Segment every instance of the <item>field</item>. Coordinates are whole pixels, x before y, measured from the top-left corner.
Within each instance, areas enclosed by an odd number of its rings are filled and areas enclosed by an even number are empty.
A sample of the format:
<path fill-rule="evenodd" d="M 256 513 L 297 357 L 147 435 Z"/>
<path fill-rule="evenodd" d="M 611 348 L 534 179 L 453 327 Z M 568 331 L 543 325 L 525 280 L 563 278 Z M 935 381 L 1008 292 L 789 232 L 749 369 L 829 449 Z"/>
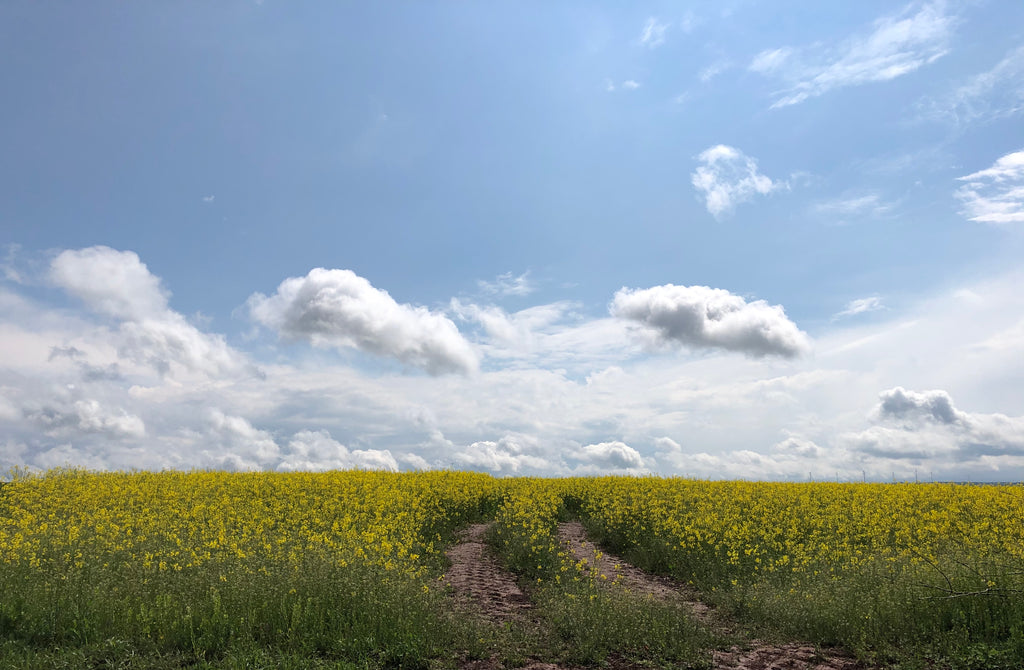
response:
<path fill-rule="evenodd" d="M 838 667 L 1024 668 L 1024 487 L 933 484 L 783 484 L 650 478 L 502 479 L 466 472 L 223 473 L 219 472 L 103 473 L 63 470 L 36 476 L 17 473 L 0 491 L 0 667 L 206 667 L 515 668 L 551 662 L 566 667 L 744 667 L 738 657 L 799 640 L 820 650 L 796 667 L 814 667 L 836 649 Z M 487 573 L 505 586 L 473 592 L 472 576 Z M 588 539 L 617 556 L 612 564 L 598 552 L 580 554 Z M 503 610 L 488 608 L 503 597 Z"/>

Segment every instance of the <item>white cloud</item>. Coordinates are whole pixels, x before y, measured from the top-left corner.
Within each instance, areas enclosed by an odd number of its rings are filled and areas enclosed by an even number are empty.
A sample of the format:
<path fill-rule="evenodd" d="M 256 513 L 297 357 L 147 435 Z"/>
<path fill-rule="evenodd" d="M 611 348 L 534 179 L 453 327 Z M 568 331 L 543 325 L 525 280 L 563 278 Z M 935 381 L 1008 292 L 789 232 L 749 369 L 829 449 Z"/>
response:
<path fill-rule="evenodd" d="M 201 435 L 200 441 L 203 446 L 202 454 L 207 464 L 231 470 L 254 470 L 265 469 L 274 465 L 280 457 L 280 449 L 270 433 L 256 428 L 244 417 L 229 415 L 217 409 L 208 410 L 205 429 Z"/>
<path fill-rule="evenodd" d="M 539 474 L 553 474 L 553 465 L 546 459 L 537 454 L 537 446 L 519 436 L 507 435 L 496 441 L 478 441 L 471 444 L 463 451 L 454 454 L 455 462 L 462 467 L 486 471 L 496 474 L 517 474 L 531 472 Z"/>
<path fill-rule="evenodd" d="M 701 286 L 677 286 L 670 284 L 646 289 L 622 289 L 615 294 L 611 307 L 613 316 L 638 323 L 655 333 L 660 340 L 697 348 L 718 348 L 740 352 L 756 357 L 770 355 L 794 357 L 806 352 L 810 346 L 809 337 L 787 318 L 781 305 L 772 306 L 761 300 L 748 303 L 741 297 L 724 290 Z"/>
<path fill-rule="evenodd" d="M 31 408 L 27 407 L 23 410 L 25 418 L 32 422 L 47 435 L 57 437 L 81 434 L 94 434 L 114 439 L 123 438 L 142 438 L 145 434 L 145 424 L 139 417 L 123 411 L 113 411 L 106 408 L 93 398 L 73 401 L 63 406 L 51 403 L 40 407 Z"/>
<path fill-rule="evenodd" d="M 787 47 L 761 52 L 750 65 L 750 69 L 765 74 L 781 77 L 788 84 L 771 107 L 776 108 L 796 104 L 839 88 L 891 80 L 913 72 L 945 55 L 955 22 L 954 18 L 946 13 L 942 1 L 924 5 L 912 15 L 908 10 L 876 20 L 870 33 L 853 37 L 838 47 L 832 48 L 817 45 L 798 50 Z"/>
<path fill-rule="evenodd" d="M 642 341 L 674 344 L 672 309 L 650 310 L 649 320 L 587 315 L 584 306 L 559 302 L 509 313 L 487 306 L 461 305 L 489 362 L 478 375 L 434 377 L 356 368 L 313 349 L 288 360 L 289 350 L 268 348 L 265 379 L 210 368 L 205 374 L 164 376 L 118 353 L 127 337 L 120 328 L 103 325 L 83 309 L 51 309 L 31 298 L 0 289 L 0 470 L 9 465 L 166 468 L 321 469 L 331 462 L 362 467 L 470 467 L 502 474 L 552 474 L 656 471 L 714 478 L 826 479 L 912 478 L 916 468 L 939 479 L 1024 479 L 1024 455 L 1019 455 L 1024 399 L 1024 356 L 1022 279 L 1019 273 L 952 288 L 927 299 L 903 300 L 875 318 L 819 323 L 814 356 L 664 356 L 642 348 Z M 703 333 L 703 346 L 721 347 L 720 334 Z M 473 314 L 478 309 L 495 319 L 489 329 Z"/>
<path fill-rule="evenodd" d="M 773 49 L 763 51 L 754 58 L 749 66 L 749 70 L 765 74 L 773 72 L 781 68 L 791 56 L 793 52 L 792 48 L 786 47 Z"/>
<path fill-rule="evenodd" d="M 202 332 L 188 322 L 184 316 L 170 309 L 167 303 L 169 294 L 163 287 L 160 279 L 151 273 L 134 252 L 115 250 L 102 245 L 78 250 L 64 250 L 51 263 L 49 274 L 50 281 L 83 301 L 92 311 L 112 317 L 121 322 L 116 336 L 118 357 L 151 367 L 162 375 L 176 377 L 191 373 L 206 375 L 237 374 L 258 374 L 257 370 L 238 352 L 230 347 L 222 336 Z"/>
<path fill-rule="evenodd" d="M 622 88 L 629 90 L 635 90 L 641 87 L 640 83 L 634 80 L 626 80 L 622 82 Z"/>
<path fill-rule="evenodd" d="M 16 266 L 21 249 L 21 245 L 14 243 L 10 243 L 6 245 L 6 251 L 4 259 L 0 264 L 0 270 L 6 280 L 17 284 L 21 284 L 25 281 L 21 273 Z"/>
<path fill-rule="evenodd" d="M 944 97 L 926 100 L 918 104 L 924 117 L 959 124 L 966 124 L 1011 116 L 1024 110 L 1024 47 L 1018 47 L 1010 52 L 990 70 L 975 75 Z"/>
<path fill-rule="evenodd" d="M 385 291 L 375 288 L 365 279 L 348 270 L 315 268 L 304 277 L 288 278 L 281 283 L 273 297 L 256 293 L 247 300 L 251 315 L 257 322 L 274 329 L 285 339 L 310 341 L 314 346 L 350 347 L 377 355 L 388 356 L 423 369 L 432 374 L 451 372 L 469 373 L 478 370 L 478 358 L 472 347 L 459 332 L 455 324 L 443 315 L 418 307 L 398 303 Z"/>
<path fill-rule="evenodd" d="M 147 267 L 133 251 L 118 251 L 102 245 L 76 250 L 67 250 L 60 253 L 52 262 L 50 270 L 51 281 L 86 303 L 93 311 L 124 320 L 138 320 L 162 317 L 167 310 L 168 292 L 162 287 L 160 279 L 150 273 Z"/>
<path fill-rule="evenodd" d="M 861 218 L 868 217 L 875 218 L 884 216 L 892 212 L 894 204 L 883 201 L 879 195 L 875 193 L 868 194 L 841 198 L 817 203 L 813 207 L 813 212 L 829 218 L 831 223 L 842 225 L 850 218 Z"/>
<path fill-rule="evenodd" d="M 733 209 L 736 205 L 751 199 L 756 195 L 767 195 L 774 191 L 788 187 L 785 183 L 773 180 L 759 172 L 756 160 L 737 149 L 726 145 L 714 145 L 698 155 L 698 160 L 702 163 L 691 176 L 691 183 L 703 197 L 709 212 L 717 218 Z"/>
<path fill-rule="evenodd" d="M 204 196 L 202 197 L 202 201 L 208 203 L 213 202 L 215 199 L 215 195 L 207 195 L 209 196 Z"/>
<path fill-rule="evenodd" d="M 986 469 L 999 468 L 999 460 L 1024 456 L 1024 416 L 1012 417 L 1001 414 L 967 413 L 956 408 L 948 392 L 941 390 L 916 392 L 897 387 L 879 394 L 880 402 L 873 415 L 879 423 L 861 432 L 844 434 L 840 438 L 851 450 L 873 456 L 920 465 L 938 459 L 961 464 L 973 464 Z"/>
<path fill-rule="evenodd" d="M 351 451 L 331 437 L 327 430 L 296 432 L 283 451 L 281 462 L 277 466 L 277 470 L 292 471 L 320 471 L 353 469 L 399 471 L 398 463 L 389 450 L 357 450 Z"/>
<path fill-rule="evenodd" d="M 452 299 L 450 306 L 452 312 L 461 320 L 479 323 L 484 328 L 479 346 L 488 359 L 506 362 L 516 361 L 521 365 L 576 368 L 581 365 L 584 372 L 597 361 L 609 361 L 627 358 L 640 350 L 629 341 L 627 329 L 615 319 L 588 319 L 581 314 L 582 304 L 568 301 L 543 304 L 510 313 L 494 305 L 483 306 Z"/>
<path fill-rule="evenodd" d="M 646 465 L 643 458 L 637 450 L 620 441 L 612 441 L 583 446 L 575 455 L 576 459 L 598 466 L 603 469 L 622 470 L 642 470 Z"/>
<path fill-rule="evenodd" d="M 964 204 L 963 214 L 973 221 L 996 224 L 1017 223 L 1024 222 L 1024 149 L 1001 157 L 989 168 L 958 178 L 958 180 L 966 183 L 954 193 Z"/>
<path fill-rule="evenodd" d="M 877 296 L 872 296 L 864 298 L 856 299 L 848 302 L 845 308 L 833 317 L 833 321 L 841 318 L 885 309 L 881 298 Z"/>
<path fill-rule="evenodd" d="M 901 387 L 896 387 L 880 394 L 880 402 L 877 410 L 878 416 L 884 419 L 920 421 L 927 420 L 943 424 L 954 424 L 962 421 L 966 417 L 953 407 L 952 399 L 947 392 L 940 390 L 927 391 L 923 393 L 908 391 Z"/>
<path fill-rule="evenodd" d="M 645 23 L 640 38 L 640 43 L 649 48 L 653 49 L 664 44 L 666 31 L 670 25 L 665 23 L 661 23 L 654 17 L 649 17 Z"/>
<path fill-rule="evenodd" d="M 525 296 L 533 293 L 536 289 L 536 285 L 529 278 L 529 270 L 515 277 L 510 271 L 497 276 L 494 280 L 489 282 L 481 280 L 477 281 L 480 291 L 486 294 L 502 296 Z"/>
<path fill-rule="evenodd" d="M 772 446 L 773 452 L 795 456 L 800 458 L 813 459 L 817 459 L 826 454 L 825 450 L 812 441 L 798 437 L 792 436 Z"/>
<path fill-rule="evenodd" d="M 732 63 L 726 60 L 719 60 L 705 67 L 698 73 L 698 77 L 702 83 L 707 83 L 733 66 Z"/>

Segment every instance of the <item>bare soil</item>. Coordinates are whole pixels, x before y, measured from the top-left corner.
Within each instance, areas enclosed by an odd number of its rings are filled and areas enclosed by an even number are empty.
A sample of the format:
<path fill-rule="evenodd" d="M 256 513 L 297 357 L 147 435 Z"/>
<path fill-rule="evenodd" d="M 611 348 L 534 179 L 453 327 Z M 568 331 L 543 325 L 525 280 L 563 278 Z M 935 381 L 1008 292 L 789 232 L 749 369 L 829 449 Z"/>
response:
<path fill-rule="evenodd" d="M 519 588 L 515 575 L 504 569 L 499 560 L 485 543 L 485 536 L 490 524 L 472 524 L 461 531 L 458 542 L 445 553 L 452 564 L 446 575 L 446 581 L 453 591 L 457 605 L 463 609 L 491 620 L 502 621 L 513 617 L 532 607 L 530 600 Z"/>

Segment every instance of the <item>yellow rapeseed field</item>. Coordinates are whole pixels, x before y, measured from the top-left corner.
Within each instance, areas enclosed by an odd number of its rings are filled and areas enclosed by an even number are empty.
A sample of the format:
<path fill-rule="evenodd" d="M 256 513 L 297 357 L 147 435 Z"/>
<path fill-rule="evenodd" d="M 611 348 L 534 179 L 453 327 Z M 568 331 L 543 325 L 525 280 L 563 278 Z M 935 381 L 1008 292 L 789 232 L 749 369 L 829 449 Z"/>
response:
<path fill-rule="evenodd" d="M 381 665 L 419 664 L 459 646 L 486 644 L 477 632 L 461 633 L 443 589 L 444 550 L 458 528 L 470 522 L 493 521 L 492 539 L 507 566 L 535 584 L 547 610 L 586 620 L 585 604 L 602 598 L 584 584 L 586 573 L 558 542 L 557 522 L 579 517 L 594 538 L 643 567 L 692 584 L 725 609 L 822 644 L 841 644 L 866 656 L 914 645 L 940 657 L 975 654 L 973 644 L 989 645 L 1012 659 L 1024 658 L 1024 486 L 719 482 L 669 478 L 496 478 L 471 472 L 377 473 L 94 472 L 59 470 L 40 475 L 17 473 L 0 490 L 0 639 L 43 647 L 129 640 L 132 649 L 204 659 L 255 646 Z M 631 645 L 629 628 L 621 636 Z"/>

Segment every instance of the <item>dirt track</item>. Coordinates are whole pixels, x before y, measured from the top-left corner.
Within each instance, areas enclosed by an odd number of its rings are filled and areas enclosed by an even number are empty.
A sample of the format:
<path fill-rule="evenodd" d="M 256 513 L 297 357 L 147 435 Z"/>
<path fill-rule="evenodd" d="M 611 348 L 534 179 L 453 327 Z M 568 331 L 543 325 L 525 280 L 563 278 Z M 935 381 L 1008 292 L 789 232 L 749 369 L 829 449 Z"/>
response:
<path fill-rule="evenodd" d="M 515 575 L 505 570 L 486 545 L 483 539 L 490 524 L 471 524 L 460 533 L 459 541 L 445 553 L 452 563 L 445 579 L 452 589 L 459 607 L 493 620 L 507 619 L 532 606 L 530 601 L 519 588 Z"/>
<path fill-rule="evenodd" d="M 462 531 L 458 542 L 447 553 L 451 566 L 446 576 L 459 608 L 496 622 L 506 621 L 524 614 L 532 607 L 529 599 L 518 587 L 515 575 L 505 570 L 483 541 L 489 524 L 472 524 Z M 579 522 L 559 523 L 559 540 L 572 551 L 577 561 L 584 560 L 606 578 L 608 587 L 665 599 L 674 599 L 687 605 L 695 618 L 710 629 L 735 637 L 735 629 L 704 603 L 699 601 L 695 592 L 668 579 L 651 575 L 600 549 L 588 541 L 585 531 Z M 845 670 L 864 669 L 863 665 L 833 650 L 819 650 L 810 645 L 797 643 L 772 644 L 752 639 L 726 650 L 714 650 L 712 660 L 714 668 L 724 670 Z M 559 665 L 534 662 L 523 670 L 562 670 Z M 497 667 L 494 660 L 474 662 L 466 666 L 483 670 Z"/>

